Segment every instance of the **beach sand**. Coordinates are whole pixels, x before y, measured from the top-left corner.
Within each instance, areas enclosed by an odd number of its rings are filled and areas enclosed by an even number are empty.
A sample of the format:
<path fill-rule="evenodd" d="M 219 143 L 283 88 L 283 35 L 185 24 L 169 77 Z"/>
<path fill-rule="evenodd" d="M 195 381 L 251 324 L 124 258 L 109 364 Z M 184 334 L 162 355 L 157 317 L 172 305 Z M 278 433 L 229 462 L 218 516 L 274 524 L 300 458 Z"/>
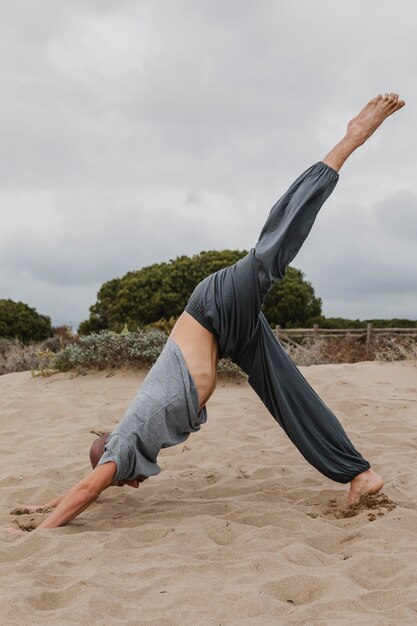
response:
<path fill-rule="evenodd" d="M 248 626 L 284 624 L 351 625 L 417 624 L 417 367 L 406 363 L 385 364 L 370 362 L 345 365 L 322 365 L 300 369 L 338 416 L 357 447 L 387 481 L 382 494 L 346 518 L 343 509 L 347 486 L 331 482 L 306 463 L 246 383 L 221 383 L 208 405 L 208 422 L 183 445 L 163 451 L 159 457 L 162 473 L 141 485 L 140 490 L 112 488 L 67 527 L 26 533 L 22 538 L 0 533 L 0 624 L 94 625 L 98 624 L 172 626 L 182 625 Z M 41 504 L 63 492 L 88 472 L 88 449 L 94 437 L 89 430 L 111 430 L 126 408 L 146 372 L 114 371 L 76 376 L 65 374 L 33 378 L 29 372 L 0 376 L 0 480 L 1 500 L 0 527 L 20 524 L 30 527 L 42 521 L 44 514 L 10 515 L 10 509 L 25 504 Z"/>

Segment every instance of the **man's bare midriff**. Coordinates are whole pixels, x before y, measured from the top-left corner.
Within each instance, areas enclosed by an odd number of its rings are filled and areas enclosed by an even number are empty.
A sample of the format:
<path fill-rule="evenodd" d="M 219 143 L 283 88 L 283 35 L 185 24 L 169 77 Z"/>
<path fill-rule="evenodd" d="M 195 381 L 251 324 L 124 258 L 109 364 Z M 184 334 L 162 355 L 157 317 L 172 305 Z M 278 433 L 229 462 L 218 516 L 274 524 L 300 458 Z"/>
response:
<path fill-rule="evenodd" d="M 214 391 L 217 380 L 218 346 L 216 338 L 187 312 L 183 312 L 178 319 L 169 337 L 178 345 L 182 353 L 188 369 L 197 387 L 199 399 L 199 410 L 204 406 Z"/>

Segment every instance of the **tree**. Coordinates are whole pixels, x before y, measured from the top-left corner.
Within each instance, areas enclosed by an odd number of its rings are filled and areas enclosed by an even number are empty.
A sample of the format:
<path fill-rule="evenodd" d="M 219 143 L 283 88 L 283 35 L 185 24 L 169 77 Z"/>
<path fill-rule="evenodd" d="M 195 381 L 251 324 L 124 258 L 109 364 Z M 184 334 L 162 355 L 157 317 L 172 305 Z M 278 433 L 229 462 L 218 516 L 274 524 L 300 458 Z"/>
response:
<path fill-rule="evenodd" d="M 289 327 L 303 327 L 308 326 L 311 318 L 321 315 L 321 308 L 322 302 L 320 298 L 315 297 L 314 290 L 312 286 L 309 282 L 304 280 L 304 276 L 303 272 L 295 268 L 289 267 L 285 277 L 282 281 L 276 283 L 269 293 L 263 308 L 264 313 L 270 324 L 275 325 L 279 324 L 282 328 Z"/>
<path fill-rule="evenodd" d="M 97 302 L 90 307 L 90 318 L 79 326 L 79 334 L 86 334 L 103 329 L 121 331 L 126 325 L 129 330 L 136 330 L 144 326 L 178 317 L 182 312 L 195 286 L 208 275 L 236 262 L 247 254 L 247 251 L 231 250 L 205 251 L 191 257 L 181 256 L 169 262 L 151 265 L 104 283 L 97 294 Z M 271 290 L 265 308 L 265 313 L 270 322 L 284 327 L 289 323 L 302 324 L 311 317 L 321 315 L 321 300 L 315 298 L 312 286 L 303 280 L 303 273 L 290 267 L 286 278 Z"/>
<path fill-rule="evenodd" d="M 0 337 L 11 339 L 18 339 L 25 343 L 32 341 L 40 341 L 45 339 L 52 335 L 50 318 L 44 315 L 39 314 L 36 310 L 21 302 L 15 302 L 10 299 L 0 299 Z"/>

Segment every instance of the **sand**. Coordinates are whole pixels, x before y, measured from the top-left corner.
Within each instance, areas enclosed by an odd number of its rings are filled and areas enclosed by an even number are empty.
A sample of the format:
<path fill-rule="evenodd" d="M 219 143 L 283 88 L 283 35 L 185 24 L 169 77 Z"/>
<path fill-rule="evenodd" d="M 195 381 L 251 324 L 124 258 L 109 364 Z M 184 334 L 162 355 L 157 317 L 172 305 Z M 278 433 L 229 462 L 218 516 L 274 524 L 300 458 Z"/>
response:
<path fill-rule="evenodd" d="M 220 384 L 208 405 L 209 422 L 183 445 L 161 452 L 162 473 L 141 485 L 140 489 L 112 488 L 67 527 L 29 532 L 18 538 L 0 531 L 0 624 L 94 625 L 105 624 L 175 626 L 179 625 L 248 626 L 286 624 L 338 625 L 343 624 L 380 625 L 417 624 L 417 368 L 411 364 L 360 363 L 349 365 L 326 365 L 301 368 L 304 374 L 339 417 L 358 448 L 387 481 L 382 494 L 345 516 L 343 509 L 347 487 L 325 479 L 302 458 L 246 383 Z M 79 377 L 61 373 L 48 378 L 32 378 L 30 372 L 0 376 L 0 481 L 1 499 L 0 526 L 37 525 L 45 515 L 9 515 L 12 508 L 26 504 L 42 504 L 68 488 L 87 473 L 87 451 L 94 436 L 88 431 L 111 429 L 122 414 L 146 372 L 98 372 Z"/>

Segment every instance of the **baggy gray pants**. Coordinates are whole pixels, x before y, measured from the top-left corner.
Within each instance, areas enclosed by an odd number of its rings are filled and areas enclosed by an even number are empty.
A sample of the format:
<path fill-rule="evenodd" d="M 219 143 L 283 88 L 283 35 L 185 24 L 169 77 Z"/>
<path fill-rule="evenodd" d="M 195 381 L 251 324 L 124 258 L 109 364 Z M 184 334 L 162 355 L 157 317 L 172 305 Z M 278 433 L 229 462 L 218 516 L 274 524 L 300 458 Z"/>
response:
<path fill-rule="evenodd" d="M 185 310 L 217 337 L 220 357 L 229 356 L 248 376 L 249 383 L 307 461 L 332 480 L 345 484 L 371 466 L 356 450 L 336 417 L 318 396 L 282 348 L 261 311 L 261 305 L 275 282 L 282 279 L 290 262 L 294 259 L 311 229 L 319 210 L 334 188 L 338 179 L 338 173 L 322 162 L 318 162 L 303 173 L 273 207 L 263 228 L 257 243 L 242 260 L 205 278 L 193 291 Z"/>

